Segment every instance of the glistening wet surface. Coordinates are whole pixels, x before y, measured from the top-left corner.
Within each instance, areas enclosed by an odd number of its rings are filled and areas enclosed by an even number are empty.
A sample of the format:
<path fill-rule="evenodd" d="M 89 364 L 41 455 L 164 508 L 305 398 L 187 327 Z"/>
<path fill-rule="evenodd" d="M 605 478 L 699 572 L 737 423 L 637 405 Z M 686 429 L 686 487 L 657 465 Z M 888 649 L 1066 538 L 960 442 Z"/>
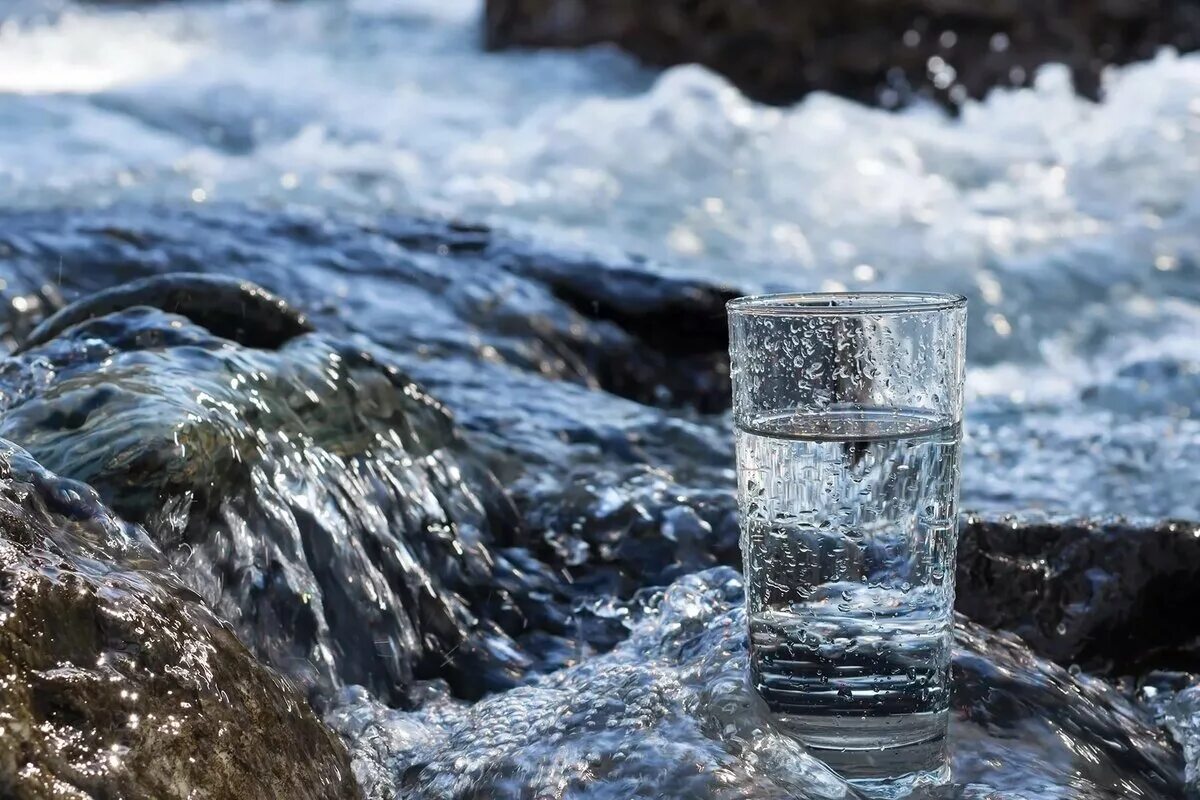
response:
<path fill-rule="evenodd" d="M 4 367 L 5 431 L 66 471 L 78 470 L 160 542 L 181 579 L 197 587 L 265 659 L 309 684 L 329 721 L 346 736 L 366 796 L 527 796 L 534 788 L 617 797 L 653 797 L 684 784 L 698 796 L 838 796 L 847 789 L 787 734 L 771 728 L 747 683 L 748 656 L 740 577 L 732 571 L 680 577 L 737 555 L 731 432 L 727 416 L 699 414 L 686 400 L 704 397 L 718 375 L 696 343 L 666 405 L 616 395 L 656 397 L 641 381 L 677 343 L 631 333 L 639 314 L 692 314 L 714 290 L 611 265 L 583 268 L 551 252 L 525 261 L 523 247 L 495 234 L 396 221 L 390 237 L 346 223 L 323 222 L 315 237 L 377 254 L 375 284 L 409 296 L 414 318 L 391 315 L 384 344 L 352 332 L 369 318 L 311 304 L 310 324 L 330 332 L 298 333 L 271 349 L 213 335 L 205 326 L 213 296 L 235 301 L 242 288 L 191 277 L 169 313 L 137 306 L 140 299 L 164 296 L 154 284 L 120 294 L 131 306 L 85 322 L 8 361 Z M 1174 797 L 1182 790 L 1183 756 L 1146 712 L 1098 678 L 1069 673 L 994 630 L 959 623 L 950 703 L 955 790 L 963 796 Z M 959 600 L 1054 650 L 1060 628 L 1081 636 L 1099 670 L 1136 650 L 1154 656 L 1153 669 L 1187 669 L 1189 632 L 1138 624 L 1187 563 L 1195 526 L 1082 525 L 994 518 L 967 525 Z M 112 214 L 139 215 L 131 209 L 75 218 L 81 234 L 67 237 L 37 227 L 54 216 L 20 215 L 15 243 L 35 242 L 96 266 L 85 279 L 132 269 L 151 274 L 162 253 L 194 244 L 171 244 L 173 225 L 225 232 L 205 245 L 245 256 L 244 269 L 291 276 L 298 297 L 317 291 L 317 266 L 294 267 L 282 253 L 296 235 L 314 251 L 302 218 L 220 211 L 208 216 L 148 217 L 117 239 Z M 410 624 L 431 650 L 403 650 L 399 663 L 344 643 L 351 612 L 368 625 Z M 483 342 L 476 306 L 502 285 L 507 302 L 532 303 L 528 329 L 508 325 Z M 448 250 L 438 271 L 461 269 L 463 295 L 428 295 L 421 282 L 439 240 Z M 1074 576 L 1110 576 L 1110 596 L 1078 595 Z M 441 318 L 439 352 L 422 352 L 423 320 L 434 312 Z M 1048 602 L 1026 618 L 1017 599 L 1036 578 Z M 314 620 L 309 626 L 275 627 L 264 610 L 301 620 L 288 603 Z M 563 354 L 558 373 L 529 367 L 537 353 Z M 160 475 L 154 494 L 129 491 L 137 475 Z M 255 556 L 265 531 L 275 531 L 278 556 Z M 413 584 L 432 589 L 438 603 L 405 600 Z M 619 372 L 605 360 L 616 343 L 631 354 Z M 555 293 L 561 275 L 577 275 L 569 302 Z M 617 305 L 614 284 L 639 299 L 637 307 Z M 672 597 L 682 597 L 679 613 L 652 613 Z M 289 660 L 304 652 L 329 653 L 328 660 Z M 1038 571 L 1040 563 L 1063 565 L 1062 577 Z M 397 368 L 421 377 L 427 391 L 411 385 Z M 233 228 L 257 219 L 255 238 Z M 318 553 L 288 542 L 325 542 Z M 372 522 L 386 512 L 411 523 Z M 350 681 L 377 687 L 330 691 Z M 7 263 L 28 271 L 27 254 Z M 587 316 L 604 299 L 606 317 Z"/>
<path fill-rule="evenodd" d="M 961 446 L 964 518 L 958 606 L 988 627 L 957 621 L 950 702 L 954 782 L 938 798 L 1177 798 L 1196 780 L 1196 463 L 1200 455 L 1194 107 L 1200 60 L 1169 55 L 1117 71 L 1099 104 L 1078 101 L 1050 68 L 1032 89 L 998 92 L 954 121 L 921 107 L 895 116 L 818 94 L 790 109 L 759 107 L 697 67 L 654 74 L 605 49 L 579 53 L 482 55 L 471 2 L 166 4 L 143 10 L 19 2 L 0 29 L 0 316 L 6 347 L 17 347 L 37 321 L 74 299 L 132 280 L 188 271 L 259 283 L 306 316 L 315 334 L 287 310 L 231 326 L 219 311 L 247 302 L 230 284 L 193 280 L 176 300 L 145 286 L 0 365 L 1 433 L 66 478 L 82 478 L 100 492 L 85 509 L 81 487 L 3 478 L 6 493 L 42 499 L 16 506 L 4 542 L 62 538 L 82 518 L 110 520 L 159 553 L 131 569 L 114 547 L 85 550 L 81 584 L 31 547 L 11 548 L 4 578 L 53 588 L 6 618 L 3 657 L 23 667 L 10 689 L 34 710 L 19 789 L 46 792 L 169 796 L 192 757 L 206 770 L 215 753 L 207 731 L 237 730 L 242 754 L 269 754 L 316 797 L 855 797 L 842 781 L 763 716 L 744 675 L 749 667 L 738 563 L 732 432 L 722 302 L 737 291 L 777 287 L 960 290 L 971 297 L 969 408 Z M 263 662 L 297 681 L 345 741 L 360 788 L 348 787 L 344 756 L 301 706 L 290 707 Z M 51 653 L 35 633 L 95 599 L 108 644 L 65 636 Z M 101 651 L 130 661 L 135 696 L 107 693 Z M 182 676 L 172 640 L 206 651 L 219 666 Z M 145 618 L 108 618 L 113 592 L 145 592 Z M 220 785 L 225 797 L 258 796 L 255 771 L 245 765 Z M 260 711 L 235 717 L 208 702 L 232 690 Z M 224 617 L 248 648 L 205 619 Z"/>

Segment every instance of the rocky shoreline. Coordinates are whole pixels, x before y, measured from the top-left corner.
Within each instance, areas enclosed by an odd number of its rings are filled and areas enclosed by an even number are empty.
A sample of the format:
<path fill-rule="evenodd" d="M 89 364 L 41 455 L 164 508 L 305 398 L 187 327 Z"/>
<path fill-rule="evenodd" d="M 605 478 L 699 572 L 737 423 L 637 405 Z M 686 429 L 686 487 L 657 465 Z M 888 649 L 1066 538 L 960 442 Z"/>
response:
<path fill-rule="evenodd" d="M 695 797 L 788 797 L 842 791 L 845 784 L 771 730 L 735 677 L 744 673 L 723 303 L 736 290 L 668 275 L 641 261 L 568 255 L 473 225 L 390 216 L 370 222 L 234 207 L 7 213 L 0 219 L 0 274 L 10 355 L 0 364 L 0 436 L 21 446 L 7 449 L 4 586 L 29 587 L 7 604 L 21 611 L 0 637 L 0 659 L 20 677 L 8 689 L 31 722 L 14 721 L 0 739 L 0 785 L 17 797 L 43 797 L 55 786 L 130 796 L 183 797 L 192 777 L 165 785 L 148 763 L 201 774 L 215 757 L 211 732 L 238 722 L 240 759 L 206 797 L 262 796 L 254 781 L 291 777 L 298 797 L 526 796 L 553 774 L 600 797 L 648 797 L 692 764 Z M 982 474 L 966 477 L 965 498 L 989 507 L 966 519 L 960 537 L 955 763 L 961 779 L 993 792 L 958 796 L 1019 797 L 1033 775 L 1067 797 L 1120 797 L 1112 787 L 1137 786 L 1145 797 L 1178 797 L 1184 787 L 1184 755 L 1154 721 L 1146 687 L 1191 686 L 1200 632 L 1170 610 L 1192 600 L 1200 543 L 1198 523 L 1140 518 L 1091 520 L 1028 511 L 1039 482 L 1011 482 L 1003 497 Z M 980 410 L 972 459 L 993 477 L 1030 475 L 1030 465 L 996 458 L 997 447 L 1022 433 L 1022 412 L 1007 405 Z M 53 619 L 67 620 L 67 631 L 120 611 L 103 641 L 38 635 Z M 160 722 L 179 693 L 228 695 Z M 84 693 L 120 654 L 136 654 L 118 683 Z M 349 745 L 360 790 L 352 786 L 343 745 L 317 724 L 304 694 Z M 60 751 L 39 724 L 79 732 L 77 751 Z M 182 650 L 205 655 L 182 672 L 166 668 Z M 1169 710 L 1161 722 L 1175 732 L 1188 723 Z M 47 558 L 71 583 L 47 582 Z M 83 770 L 121 748 L 117 765 Z M 160 721 L 128 732 L 130 716 Z M 1111 405 L 1119 384 L 1093 395 Z"/>

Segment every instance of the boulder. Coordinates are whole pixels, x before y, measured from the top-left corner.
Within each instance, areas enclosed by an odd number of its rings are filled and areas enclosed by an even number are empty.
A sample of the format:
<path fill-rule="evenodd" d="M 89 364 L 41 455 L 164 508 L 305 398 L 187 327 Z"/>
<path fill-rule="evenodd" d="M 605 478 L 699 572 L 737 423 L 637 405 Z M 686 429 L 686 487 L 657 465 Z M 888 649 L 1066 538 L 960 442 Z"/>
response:
<path fill-rule="evenodd" d="M 964 518 L 958 550 L 958 609 L 979 623 L 1015 632 L 1039 653 L 1061 663 L 1125 674 L 1140 674 L 1154 668 L 1200 672 L 1200 621 L 1182 611 L 1200 604 L 1200 523 L 1193 521 L 1153 521 L 1130 519 L 1082 520 L 1024 515 L 983 518 L 974 515 Z"/>
<path fill-rule="evenodd" d="M 870 103 L 897 104 L 915 93 L 930 95 L 955 105 L 967 96 L 980 97 L 993 87 L 1027 83 L 1042 63 L 1066 63 L 1080 92 L 1094 97 L 1105 65 L 1149 58 L 1163 45 L 1189 51 L 1200 47 L 1200 7 L 1189 1 L 1092 0 L 1068 5 L 1027 0 L 854 0 L 836 4 L 795 0 L 487 0 L 485 26 L 487 47 L 577 47 L 613 41 L 653 66 L 698 62 L 723 74 L 751 97 L 773 103 L 789 103 L 812 91 L 828 91 Z"/>
<path fill-rule="evenodd" d="M 41 322 L 10 323 L 16 354 L 0 371 L 5 430 L 47 462 L 96 488 L 128 518 L 144 523 L 187 579 L 265 660 L 315 690 L 360 683 L 391 702 L 405 702 L 413 680 L 446 676 L 462 697 L 509 687 L 528 670 L 571 658 L 579 627 L 569 614 L 578 592 L 552 570 L 569 556 L 539 528 L 530 542 L 490 471 L 512 483 L 511 496 L 525 506 L 556 503 L 554 489 L 524 500 L 551 475 L 545 458 L 578 476 L 595 462 L 597 435 L 630 452 L 612 426 L 593 417 L 580 432 L 551 434 L 564 448 L 555 453 L 547 429 L 563 420 L 537 403 L 586 416 L 594 398 L 637 414 L 644 407 L 618 398 L 699 410 L 724 407 L 729 396 L 723 315 L 728 290 L 654 274 L 637 263 L 597 263 L 584 256 L 558 256 L 476 226 L 403 218 L 386 219 L 370 227 L 225 209 L 210 213 L 137 214 L 121 219 L 36 213 L 13 215 L 3 232 L 9 292 L 29 291 L 17 305 L 56 312 Z M 50 298 L 37 267 L 54 257 L 72 264 Z M 244 279 L 221 274 L 232 268 L 289 291 L 304 312 Z M 399 369 L 416 376 L 461 411 L 459 424 Z M 74 227 L 75 235 L 45 236 L 45 224 Z M 615 634 L 603 625 L 584 637 L 610 643 Z M 208 272 L 160 274 L 168 263 Z M 638 549 L 624 548 L 622 563 L 637 559 Z M 517 416 L 515 425 L 495 416 L 502 409 Z M 519 431 L 531 424 L 537 433 L 524 442 Z"/>
<path fill-rule="evenodd" d="M 19 448 L 0 440 L 0 674 L 0 795 L 14 799 L 119 797 L 141 800 L 191 799 L 224 800 L 265 797 L 341 800 L 359 796 L 343 744 L 324 727 L 294 686 L 256 660 L 202 602 L 175 577 L 144 531 L 117 518 L 86 485 L 51 474 Z"/>
<path fill-rule="evenodd" d="M 0 428 L 54 468 L 91 485 L 124 517 L 144 525 L 184 578 L 265 660 L 312 689 L 362 683 L 389 700 L 402 701 L 415 676 L 447 676 L 467 696 L 508 685 L 528 664 L 491 618 L 513 603 L 493 590 L 498 559 L 488 548 L 509 543 L 516 531 L 511 505 L 485 468 L 470 456 L 444 409 L 418 386 L 371 354 L 371 345 L 317 337 L 290 307 L 249 282 L 188 274 L 148 278 L 98 293 L 57 313 L 33 332 L 21 352 L 0 366 L 4 413 Z"/>
<path fill-rule="evenodd" d="M 371 343 L 378 364 L 401 369 L 444 403 L 471 451 L 466 460 L 485 461 L 518 508 L 523 530 L 510 542 L 533 551 L 544 568 L 569 570 L 577 586 L 618 588 L 622 594 L 727 560 L 736 552 L 736 519 L 730 516 L 731 440 L 722 412 L 730 399 L 724 303 L 734 292 L 728 288 L 667 275 L 642 261 L 558 251 L 471 224 L 388 216 L 367 224 L 214 205 L 196 210 L 122 208 L 83 213 L 19 212 L 5 214 L 0 229 L 0 275 L 7 283 L 5 310 L 15 346 L 39 320 L 13 314 L 13 308 L 40 309 L 44 316 L 71 302 L 131 281 L 132 289 L 174 267 L 194 271 L 186 281 L 232 275 L 281 293 L 329 338 Z M 515 624 L 570 638 L 576 627 L 551 604 L 527 605 L 507 617 Z M 502 546 L 491 554 L 521 561 L 526 579 L 537 573 L 525 555 Z M 189 320 L 208 324 L 197 301 L 171 307 Z M 301 350 L 299 338 L 266 357 L 285 362 Z M 45 291 L 59 263 L 69 265 L 51 297 Z M 557 581 L 538 577 L 540 597 Z M 37 368 L 38 360 L 25 351 L 21 363 Z M 84 430 L 61 433 L 79 440 Z M 222 398 L 238 392 L 221 386 Z"/>

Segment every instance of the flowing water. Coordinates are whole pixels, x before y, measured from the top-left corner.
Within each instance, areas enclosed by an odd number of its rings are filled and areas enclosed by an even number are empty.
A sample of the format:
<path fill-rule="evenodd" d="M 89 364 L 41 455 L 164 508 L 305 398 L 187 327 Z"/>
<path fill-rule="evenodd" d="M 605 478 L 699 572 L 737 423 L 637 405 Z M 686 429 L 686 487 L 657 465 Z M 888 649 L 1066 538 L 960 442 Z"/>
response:
<path fill-rule="evenodd" d="M 482 53 L 476 0 L 357 0 L 353 2 L 169 4 L 137 10 L 22 0 L 0 7 L 0 201 L 7 207 L 90 205 L 153 199 L 186 206 L 234 200 L 377 213 L 393 209 L 450 213 L 597 251 L 643 253 L 677 269 L 755 286 L 959 291 L 971 297 L 971 386 L 980 393 L 1029 400 L 1062 396 L 1143 358 L 1185 356 L 1198 344 L 1200 200 L 1194 190 L 1200 171 L 1200 57 L 1163 53 L 1156 61 L 1111 71 L 1099 106 L 1073 96 L 1064 70 L 1047 67 L 1031 90 L 998 90 L 954 121 L 927 107 L 895 115 L 820 94 L 784 110 L 749 103 L 712 72 L 687 66 L 656 74 L 603 47 L 581 53 Z"/>
<path fill-rule="evenodd" d="M 1063 70 L 1048 66 L 1031 89 L 997 91 L 953 120 L 926 106 L 893 115 L 820 94 L 783 110 L 752 103 L 701 67 L 652 72 L 607 47 L 576 53 L 481 53 L 476 0 L 168 3 L 143 8 L 21 0 L 0 4 L 0 265 L 6 326 L 57 297 L 180 268 L 256 279 L 317 315 L 347 341 L 301 341 L 279 352 L 237 351 L 169 315 L 126 315 L 56 349 L 4 363 L 5 403 L 14 384 L 62 405 L 54 413 L 8 412 L 4 432 L 58 469 L 111 489 L 121 514 L 144 513 L 173 567 L 268 660 L 286 671 L 304 653 L 317 674 L 293 676 L 341 695 L 323 697 L 328 721 L 349 743 L 366 797 L 390 797 L 856 797 L 854 790 L 775 727 L 742 678 L 750 667 L 739 576 L 727 570 L 691 574 L 734 556 L 737 533 L 728 416 L 705 414 L 667 374 L 694 369 L 699 345 L 666 303 L 638 318 L 636 282 L 623 318 L 601 291 L 577 292 L 598 261 L 629 272 L 686 274 L 757 288 L 959 290 L 973 303 L 962 485 L 967 509 L 1200 519 L 1193 467 L 1200 459 L 1200 57 L 1172 55 L 1109 72 L 1100 104 L 1075 98 Z M 1008 637 L 956 622 L 949 740 L 954 783 L 941 797 L 1173 799 L 1197 779 L 1196 693 L 1184 690 L 1151 717 L 1103 681 L 1041 659 Z M 464 446 L 439 422 L 393 442 L 372 439 L 389 410 L 437 404 L 380 375 L 377 361 L 407 370 L 451 409 Z M 1128 570 L 1109 565 L 1075 573 L 1086 600 L 1061 612 L 1064 629 L 1106 604 Z M 416 211 L 490 222 L 536 243 L 518 246 L 466 228 L 406 227 L 390 215 Z M 167 454 L 190 448 L 178 475 L 136 458 L 144 429 Z M 1055 577 L 1053 560 L 1027 551 L 1001 559 L 1019 575 Z M 476 468 L 486 455 L 522 519 L 513 525 Z M 923 586 L 948 587 L 932 556 L 899 604 L 920 607 Z M 334 354 L 381 386 L 367 397 L 329 358 Z M 171 502 L 132 491 L 148 475 L 172 482 Z M 116 412 L 128 397 L 155 398 L 142 417 Z M 391 656 L 420 638 L 429 646 L 414 665 Z M 718 395 L 719 370 L 711 366 L 699 382 Z M 423 682 L 461 654 L 445 683 Z M 230 496 L 211 490 L 247 473 Z M 358 432 L 347 453 L 337 424 Z M 339 559 L 300 546 L 327 542 Z M 263 530 L 277 555 L 262 558 Z M 472 703 L 479 691 L 517 685 Z"/>

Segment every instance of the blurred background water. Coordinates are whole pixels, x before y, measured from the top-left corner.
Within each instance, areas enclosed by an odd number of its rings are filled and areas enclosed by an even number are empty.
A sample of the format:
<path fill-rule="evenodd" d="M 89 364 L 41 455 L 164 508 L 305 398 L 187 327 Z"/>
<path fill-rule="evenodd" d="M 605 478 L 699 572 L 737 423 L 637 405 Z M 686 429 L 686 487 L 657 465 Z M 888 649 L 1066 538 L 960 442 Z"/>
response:
<path fill-rule="evenodd" d="M 345 209 L 371 215 L 396 209 L 456 215 L 584 248 L 642 253 L 672 269 L 734 282 L 742 287 L 962 290 L 973 300 L 972 385 L 980 392 L 1038 396 L 1105 378 L 1134 359 L 1195 352 L 1200 336 L 1200 57 L 1162 52 L 1155 61 L 1109 70 L 1099 105 L 1075 96 L 1065 67 L 1043 67 L 1032 89 L 995 89 L 984 102 L 967 101 L 958 120 L 927 104 L 894 114 L 819 93 L 784 109 L 754 103 L 703 67 L 683 66 L 655 74 L 607 46 L 576 53 L 482 52 L 478 1 L 356 0 L 352 2 L 169 4 L 133 9 L 21 0 L 6 8 L 0 39 L 0 202 L 10 206 L 98 205 L 133 199 L 199 204 L 231 200 Z"/>

